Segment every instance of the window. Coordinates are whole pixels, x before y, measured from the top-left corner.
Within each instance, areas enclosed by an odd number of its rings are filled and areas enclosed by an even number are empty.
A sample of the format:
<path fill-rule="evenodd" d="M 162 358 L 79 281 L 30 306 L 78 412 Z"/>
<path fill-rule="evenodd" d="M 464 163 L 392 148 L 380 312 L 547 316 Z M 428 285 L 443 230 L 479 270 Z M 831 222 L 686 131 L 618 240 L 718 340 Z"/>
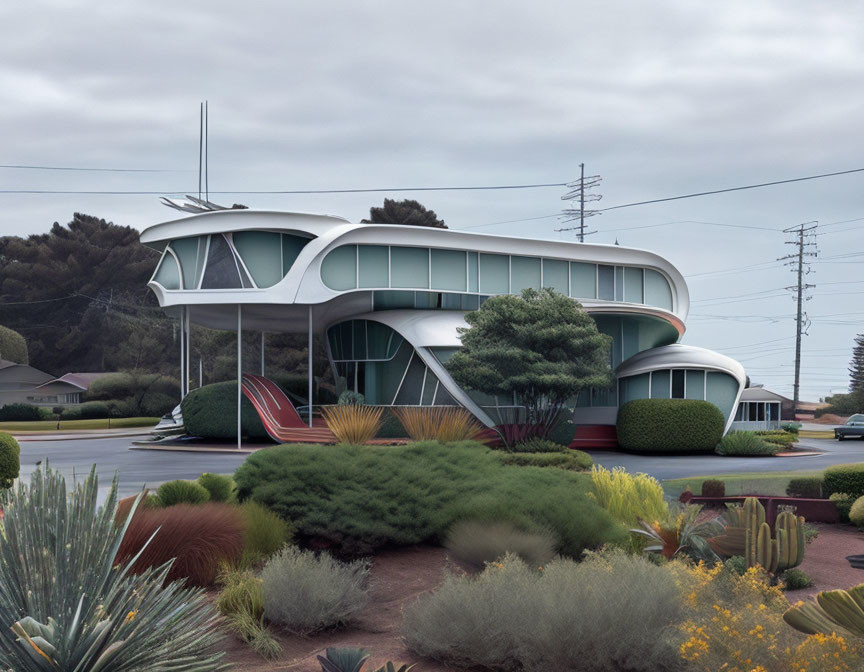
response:
<path fill-rule="evenodd" d="M 358 246 L 359 287 L 368 288 L 389 287 L 389 249 L 385 246 Z"/>
<path fill-rule="evenodd" d="M 509 276 L 510 272 L 509 263 L 510 257 L 503 255 L 479 254 L 479 282 L 480 292 L 486 294 L 506 294 L 510 292 Z"/>
<path fill-rule="evenodd" d="M 160 264 L 152 280 L 156 282 L 166 289 L 180 289 L 180 274 L 179 267 L 173 255 L 170 251 L 166 251 Z"/>
<path fill-rule="evenodd" d="M 602 265 L 597 265 L 597 298 L 610 301 L 615 300 L 615 279 L 614 266 Z"/>
<path fill-rule="evenodd" d="M 456 291 L 467 291 L 467 264 L 466 253 L 460 251 L 431 249 L 431 260 L 432 288 L 436 289 Z"/>
<path fill-rule="evenodd" d="M 399 247 L 390 247 L 390 261 L 391 287 L 398 288 L 429 288 L 429 248 Z"/>
<path fill-rule="evenodd" d="M 671 311 L 673 307 L 671 289 L 668 282 L 664 276 L 657 271 L 650 269 L 645 269 L 645 304 L 660 307 Z"/>
<path fill-rule="evenodd" d="M 524 289 L 529 288 L 539 289 L 541 285 L 541 259 L 534 257 L 511 256 L 511 293 L 518 294 Z"/>
<path fill-rule="evenodd" d="M 651 398 L 667 399 L 670 398 L 670 370 L 660 370 L 651 372 Z"/>
<path fill-rule="evenodd" d="M 571 283 L 570 296 L 574 298 L 589 299 L 594 299 L 597 295 L 597 269 L 596 265 L 576 262 L 570 262 L 570 275 Z"/>
<path fill-rule="evenodd" d="M 348 245 L 335 248 L 322 260 L 321 273 L 323 283 L 333 290 L 347 290 L 356 288 L 356 273 L 357 248 L 353 245 Z"/>
<path fill-rule="evenodd" d="M 685 399 L 685 370 L 672 370 L 672 378 L 671 397 L 675 399 Z"/>
<path fill-rule="evenodd" d="M 624 301 L 632 303 L 643 303 L 643 268 L 624 267 Z"/>
<path fill-rule="evenodd" d="M 543 275 L 542 282 L 543 287 L 551 288 L 558 292 L 568 295 L 569 291 L 568 274 L 568 262 L 559 260 L 545 259 L 542 262 Z"/>

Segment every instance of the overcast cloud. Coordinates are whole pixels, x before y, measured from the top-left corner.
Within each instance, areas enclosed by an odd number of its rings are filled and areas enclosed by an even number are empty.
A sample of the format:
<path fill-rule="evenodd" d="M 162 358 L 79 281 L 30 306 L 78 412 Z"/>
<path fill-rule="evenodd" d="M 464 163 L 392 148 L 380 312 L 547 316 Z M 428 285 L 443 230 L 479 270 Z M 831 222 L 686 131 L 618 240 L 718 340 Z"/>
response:
<path fill-rule="evenodd" d="M 864 108 L 864 7 L 840 2 L 471 2 L 169 2 L 162 0 L 119 0 L 112 2 L 7 2 L 0 5 L 0 164 L 172 169 L 174 173 L 67 173 L 0 169 L 0 189 L 197 191 L 198 103 L 210 100 L 210 191 L 504 184 L 559 182 L 576 178 L 580 161 L 603 178 L 604 206 L 710 189 L 864 167 L 861 121 Z M 724 351 L 743 362 L 754 381 L 791 395 L 794 302 L 776 291 L 763 298 L 742 295 L 791 285 L 793 275 L 778 263 L 724 274 L 693 275 L 769 262 L 791 250 L 780 229 L 816 218 L 823 224 L 861 218 L 858 222 L 825 226 L 811 280 L 817 286 L 807 308 L 814 321 L 805 342 L 802 398 L 810 399 L 845 390 L 851 345 L 864 317 L 864 173 L 824 180 L 614 211 L 590 220 L 600 230 L 589 241 L 646 247 L 668 258 L 689 277 L 692 306 L 685 342 Z M 152 196 L 1 194 L 0 234 L 36 234 L 80 211 L 139 228 L 174 216 Z M 555 214 L 562 189 L 411 193 L 456 228 Z M 220 194 L 212 200 L 260 207 L 328 212 L 359 220 L 386 194 L 283 196 Z M 471 229 L 480 232 L 568 239 L 554 217 Z M 694 223 L 765 227 L 774 231 Z"/>

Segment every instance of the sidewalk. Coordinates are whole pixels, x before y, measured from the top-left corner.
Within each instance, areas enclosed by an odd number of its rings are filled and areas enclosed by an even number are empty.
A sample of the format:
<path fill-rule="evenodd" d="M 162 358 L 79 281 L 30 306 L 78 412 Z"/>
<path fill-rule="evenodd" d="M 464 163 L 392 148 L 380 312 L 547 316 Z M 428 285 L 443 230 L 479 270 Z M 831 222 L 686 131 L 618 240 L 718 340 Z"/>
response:
<path fill-rule="evenodd" d="M 53 441 L 72 440 L 86 438 L 98 439 L 107 438 L 117 438 L 143 436 L 150 435 L 152 428 L 147 427 L 139 428 L 99 429 L 65 430 L 43 431 L 14 431 L 9 433 L 19 441 Z"/>

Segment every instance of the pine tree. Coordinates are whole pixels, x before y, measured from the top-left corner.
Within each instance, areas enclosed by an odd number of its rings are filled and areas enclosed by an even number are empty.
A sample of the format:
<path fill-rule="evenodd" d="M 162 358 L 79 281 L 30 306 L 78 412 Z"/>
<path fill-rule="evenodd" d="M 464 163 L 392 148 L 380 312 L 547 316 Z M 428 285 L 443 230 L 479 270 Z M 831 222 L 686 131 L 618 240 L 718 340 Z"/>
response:
<path fill-rule="evenodd" d="M 855 337 L 855 345 L 853 349 L 853 355 L 849 366 L 850 380 L 850 392 L 864 392 L 864 334 L 860 334 Z"/>

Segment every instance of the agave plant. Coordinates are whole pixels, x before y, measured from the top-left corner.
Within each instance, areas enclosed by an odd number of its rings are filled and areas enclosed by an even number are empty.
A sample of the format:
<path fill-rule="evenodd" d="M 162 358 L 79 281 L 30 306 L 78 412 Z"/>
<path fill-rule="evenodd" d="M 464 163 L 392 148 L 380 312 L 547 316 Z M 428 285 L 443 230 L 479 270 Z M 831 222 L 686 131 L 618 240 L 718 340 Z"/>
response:
<path fill-rule="evenodd" d="M 375 672 L 410 672 L 416 665 L 411 665 L 403 664 L 398 667 L 392 662 L 388 661 L 387 663 L 376 670 Z"/>
<path fill-rule="evenodd" d="M 325 656 L 317 656 L 323 672 L 360 672 L 370 655 L 366 650 L 358 648 L 327 648 L 325 652 Z"/>
<path fill-rule="evenodd" d="M 649 523 L 639 520 L 640 528 L 632 529 L 631 532 L 645 537 L 652 543 L 644 548 L 644 552 L 658 552 L 668 559 L 680 554 L 685 554 L 697 560 L 712 562 L 719 560 L 710 542 L 724 532 L 724 521 L 719 517 L 698 523 L 698 518 L 702 509 L 701 505 L 684 504 L 686 505 L 670 505 L 669 513 L 665 520 Z"/>
<path fill-rule="evenodd" d="M 856 587 L 845 590 L 822 591 L 810 602 L 800 602 L 790 607 L 783 615 L 784 620 L 795 629 L 806 634 L 817 634 L 848 633 L 857 638 L 864 638 L 864 583 Z"/>
<path fill-rule="evenodd" d="M 128 522 L 115 527 L 114 516 L 117 503 L 116 476 L 104 506 L 97 506 L 98 479 L 94 470 L 67 495 L 66 481 L 59 472 L 47 467 L 34 471 L 29 486 L 19 483 L 6 502 L 0 547 L 0 622 L 8 625 L 0 628 L 0 669 L 22 672 L 143 672 L 147 670 L 170 670 L 180 672 L 205 672 L 226 669 L 213 647 L 221 638 L 218 613 L 207 603 L 201 590 L 186 590 L 181 583 L 165 583 L 171 563 L 133 575 L 129 571 L 136 558 L 115 567 L 115 557 Z"/>

